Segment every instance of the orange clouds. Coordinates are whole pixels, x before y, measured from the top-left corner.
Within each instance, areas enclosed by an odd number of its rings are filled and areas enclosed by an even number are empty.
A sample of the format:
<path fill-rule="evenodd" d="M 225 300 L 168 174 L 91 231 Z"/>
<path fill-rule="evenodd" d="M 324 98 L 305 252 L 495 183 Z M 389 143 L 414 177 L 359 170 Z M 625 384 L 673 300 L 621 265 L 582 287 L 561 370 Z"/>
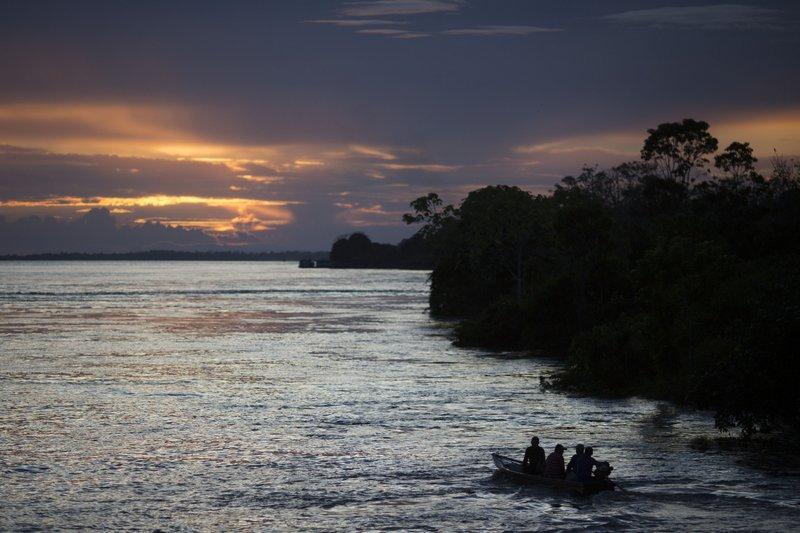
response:
<path fill-rule="evenodd" d="M 609 165 L 628 159 L 638 158 L 643 141 L 647 134 L 644 128 L 640 131 L 630 132 L 603 132 L 592 135 L 581 135 L 551 140 L 534 144 L 518 146 L 512 149 L 517 156 L 515 164 L 531 166 L 530 160 L 526 163 L 524 158 L 536 155 L 535 166 L 540 167 L 542 171 L 547 168 L 559 169 L 562 173 L 575 172 L 581 163 L 592 164 Z M 720 140 L 720 150 L 733 141 L 751 142 L 757 156 L 763 159 L 770 157 L 775 149 L 779 154 L 794 155 L 800 154 L 800 110 L 786 110 L 711 121 L 711 133 Z"/>
<path fill-rule="evenodd" d="M 800 155 L 800 109 L 775 113 L 769 113 L 725 120 L 716 125 L 711 123 L 711 132 L 720 139 L 721 148 L 733 141 L 741 141 L 750 142 L 758 156 L 763 158 L 772 156 L 774 148 L 779 154 L 794 155 Z"/>
<path fill-rule="evenodd" d="M 158 221 L 164 224 L 203 229 L 216 233 L 243 231 L 253 232 L 266 231 L 292 222 L 295 218 L 288 206 L 299 202 L 270 201 L 241 198 L 220 198 L 212 197 L 155 195 L 139 197 L 96 197 L 90 198 L 68 197 L 58 197 L 39 200 L 14 200 L 0 201 L 0 208 L 29 210 L 33 208 L 48 209 L 56 208 L 60 210 L 68 208 L 80 213 L 93 208 L 106 208 L 116 214 L 129 214 L 135 208 L 139 209 L 146 208 L 157 215 L 136 218 L 134 222 L 141 223 L 152 221 Z M 212 217 L 207 214 L 216 211 L 230 214 L 228 218 Z M 180 212 L 199 215 L 192 218 L 178 218 L 173 215 Z M 195 207 L 200 209 L 191 210 L 186 207 Z"/>
<path fill-rule="evenodd" d="M 174 125 L 189 120 L 188 110 L 178 107 L 73 103 L 38 104 L 24 103 L 0 105 L 0 139 L 5 143 L 71 153 L 96 153 L 122 155 L 155 155 L 154 145 L 179 137 L 186 137 L 186 133 Z"/>
<path fill-rule="evenodd" d="M 231 143 L 192 127 L 195 118 L 201 124 L 208 111 L 185 107 L 57 103 L 0 105 L 0 144 L 18 145 L 43 151 L 29 156 L 24 165 L 56 160 L 61 166 L 71 165 L 74 188 L 61 191 L 59 181 L 47 180 L 48 186 L 23 200 L 10 198 L 0 204 L 5 212 L 48 214 L 66 217 L 97 207 L 108 208 L 136 223 L 155 219 L 162 223 L 200 229 L 212 233 L 259 232 L 294 222 L 290 201 L 278 199 L 320 197 L 358 185 L 359 180 L 370 183 L 385 182 L 391 188 L 404 185 L 400 179 L 419 179 L 416 175 L 452 173 L 461 167 L 418 159 L 425 157 L 419 148 L 348 142 L 334 143 L 303 142 L 279 144 Z M 372 189 L 361 207 L 349 208 L 344 215 L 334 215 L 329 205 L 329 216 L 354 226 L 399 224 L 399 214 L 380 207 L 392 193 L 389 188 L 382 193 Z M 82 165 L 91 170 L 91 178 L 87 177 Z M 263 200 L 264 195 L 278 200 Z"/>
<path fill-rule="evenodd" d="M 76 103 L 0 104 L 0 143 L 65 153 L 184 159 L 203 162 L 224 164 L 235 171 L 242 171 L 245 164 L 258 164 L 293 170 L 329 165 L 337 161 L 346 161 L 361 158 L 391 161 L 397 159 L 391 148 L 347 143 L 232 143 L 209 138 L 194 127 L 193 123 L 199 118 L 207 118 L 208 111 L 181 106 L 121 105 Z"/>
<path fill-rule="evenodd" d="M 564 156 L 580 153 L 597 153 L 627 157 L 635 157 L 641 148 L 642 136 L 638 134 L 615 134 L 604 133 L 596 135 L 569 137 L 531 145 L 514 147 L 514 152 L 521 154 L 542 154 Z"/>
<path fill-rule="evenodd" d="M 351 151 L 359 154 L 378 159 L 391 161 L 397 159 L 397 156 L 392 153 L 388 150 L 383 148 L 359 145 L 353 145 L 349 147 Z"/>
<path fill-rule="evenodd" d="M 484 159 L 464 153 L 452 160 L 439 160 L 420 146 L 395 145 L 345 138 L 340 141 L 298 141 L 271 144 L 255 137 L 249 144 L 236 137 L 235 119 L 221 112 L 184 106 L 71 103 L 45 104 L 0 104 L 0 146 L 0 163 L 0 213 L 16 218 L 31 214 L 72 218 L 93 208 L 107 208 L 123 222 L 158 221 L 168 225 L 199 229 L 220 240 L 242 234 L 285 233 L 305 237 L 305 227 L 316 227 L 319 234 L 338 234 L 350 228 L 401 226 L 400 218 L 409 200 L 435 189 L 456 202 L 469 190 L 491 183 L 512 183 L 540 192 L 548 189 L 563 176 L 578 171 L 583 164 L 607 166 L 638 157 L 646 128 L 549 138 L 513 145 L 505 144 Z M 754 115 L 733 119 L 711 120 L 712 129 L 723 147 L 732 140 L 750 141 L 764 164 L 774 148 L 787 155 L 800 155 L 800 110 Z M 347 191 L 348 204 L 334 204 Z M 446 148 L 445 153 L 456 154 L 458 150 Z"/>
<path fill-rule="evenodd" d="M 184 106 L 124 105 L 77 103 L 33 104 L 0 104 L 0 143 L 61 153 L 185 160 L 224 165 L 232 171 L 245 173 L 248 166 L 261 165 L 280 171 L 300 172 L 317 170 L 321 167 L 347 169 L 379 166 L 391 170 L 417 170 L 429 172 L 449 172 L 459 167 L 429 162 L 400 161 L 401 155 L 413 158 L 419 155 L 419 149 L 343 142 L 248 143 L 228 141 L 213 137 L 219 134 L 200 131 L 194 122 L 208 123 L 211 111 Z"/>
<path fill-rule="evenodd" d="M 380 204 L 376 204 L 363 206 L 355 203 L 336 203 L 335 205 L 344 210 L 339 214 L 339 218 L 354 227 L 364 227 L 388 225 L 396 225 L 398 220 L 401 218 L 404 211 L 396 211 L 388 210 Z"/>
<path fill-rule="evenodd" d="M 378 165 L 382 168 L 390 170 L 414 170 L 437 173 L 448 172 L 452 172 L 459 169 L 461 167 L 455 165 L 435 164 L 407 163 L 386 163 Z"/>
<path fill-rule="evenodd" d="M 89 198 L 67 197 L 58 197 L 42 200 L 16 200 L 0 201 L 0 207 L 57 207 L 68 206 L 81 208 L 88 207 L 139 207 L 143 206 L 156 207 L 161 207 L 184 204 L 200 204 L 217 207 L 225 207 L 238 208 L 242 206 L 282 206 L 299 203 L 293 202 L 258 200 L 239 198 L 222 198 L 191 196 L 152 195 L 140 197 L 101 197 Z"/>

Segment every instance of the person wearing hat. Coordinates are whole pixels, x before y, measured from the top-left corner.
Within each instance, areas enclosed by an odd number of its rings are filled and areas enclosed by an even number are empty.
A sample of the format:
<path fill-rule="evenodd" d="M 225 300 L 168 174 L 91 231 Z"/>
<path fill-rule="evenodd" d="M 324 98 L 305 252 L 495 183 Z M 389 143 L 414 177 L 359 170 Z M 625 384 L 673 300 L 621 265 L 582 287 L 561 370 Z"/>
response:
<path fill-rule="evenodd" d="M 565 466 L 563 454 L 564 448 L 561 444 L 557 444 L 554 451 L 546 458 L 544 469 L 544 477 L 564 479 L 565 474 Z"/>

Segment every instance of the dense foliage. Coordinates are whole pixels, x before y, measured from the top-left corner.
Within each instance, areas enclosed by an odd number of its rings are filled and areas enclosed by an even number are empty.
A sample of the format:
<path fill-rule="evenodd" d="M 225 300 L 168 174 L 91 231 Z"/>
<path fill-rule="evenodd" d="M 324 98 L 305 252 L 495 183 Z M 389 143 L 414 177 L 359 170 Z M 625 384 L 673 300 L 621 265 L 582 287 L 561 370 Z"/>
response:
<path fill-rule="evenodd" d="M 713 409 L 719 429 L 738 427 L 746 434 L 800 426 L 800 253 L 800 165 L 776 156 L 769 178 L 757 174 L 752 150 L 748 143 L 734 142 L 713 158 L 718 147 L 705 122 L 686 120 L 649 130 L 640 159 L 605 171 L 586 167 L 579 176 L 564 178 L 551 196 L 534 196 L 514 186 L 490 186 L 471 192 L 459 207 L 444 206 L 435 193 L 416 200 L 406 222 L 425 224 L 419 234 L 436 246 L 437 258 L 431 277 L 430 312 L 464 319 L 455 331 L 458 343 L 506 349 L 542 349 L 566 357 L 567 366 L 556 382 L 562 386 L 598 394 L 641 394 Z"/>
<path fill-rule="evenodd" d="M 432 257 L 424 236 L 416 235 L 402 241 L 397 245 L 373 242 L 363 233 L 357 232 L 339 238 L 335 241 L 330 252 L 330 258 L 331 266 L 337 268 L 386 268 L 409 269 L 430 269 L 432 265 Z"/>

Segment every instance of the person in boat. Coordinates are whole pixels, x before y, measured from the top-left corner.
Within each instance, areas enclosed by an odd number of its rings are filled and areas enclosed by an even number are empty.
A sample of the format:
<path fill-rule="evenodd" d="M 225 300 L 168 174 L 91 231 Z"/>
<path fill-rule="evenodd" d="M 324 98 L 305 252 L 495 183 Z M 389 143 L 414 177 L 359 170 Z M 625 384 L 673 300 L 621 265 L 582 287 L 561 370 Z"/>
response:
<path fill-rule="evenodd" d="M 543 476 L 550 478 L 556 478 L 563 479 L 565 475 L 565 466 L 563 454 L 564 448 L 561 444 L 557 444 L 554 451 L 547 458 L 545 462 Z"/>
<path fill-rule="evenodd" d="M 572 457 L 566 467 L 566 473 L 565 478 L 568 480 L 572 480 L 576 477 L 575 468 L 577 460 L 584 454 L 584 444 L 578 444 L 575 448 L 576 453 Z"/>
<path fill-rule="evenodd" d="M 523 467 L 525 471 L 532 474 L 541 475 L 545 462 L 545 453 L 543 449 L 539 444 L 539 438 L 535 436 L 531 440 L 531 445 L 526 449 L 523 461 Z"/>
<path fill-rule="evenodd" d="M 595 473 L 591 480 L 592 483 L 602 488 L 602 490 L 614 490 L 616 483 L 610 480 L 609 477 L 614 468 L 605 461 L 596 463 Z"/>
<path fill-rule="evenodd" d="M 576 481 L 581 482 L 588 482 L 592 480 L 592 469 L 599 463 L 592 457 L 593 453 L 593 447 L 586 447 L 582 456 L 576 460 L 575 471 Z"/>

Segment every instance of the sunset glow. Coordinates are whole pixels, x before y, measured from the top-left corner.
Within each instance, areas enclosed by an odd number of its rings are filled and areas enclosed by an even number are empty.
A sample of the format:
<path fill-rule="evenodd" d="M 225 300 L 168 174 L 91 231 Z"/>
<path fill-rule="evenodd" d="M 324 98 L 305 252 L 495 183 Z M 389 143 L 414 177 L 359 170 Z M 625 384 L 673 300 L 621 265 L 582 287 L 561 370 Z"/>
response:
<path fill-rule="evenodd" d="M 236 198 L 221 198 L 189 196 L 173 196 L 158 195 L 154 196 L 125 198 L 121 197 L 97 197 L 93 198 L 59 197 L 42 200 L 31 200 L 27 201 L 13 200 L 0 202 L 1 207 L 61 207 L 66 206 L 78 208 L 95 207 L 162 207 L 186 204 L 200 204 L 215 207 L 222 207 L 240 209 L 247 207 L 284 206 L 300 202 L 285 202 Z"/>
<path fill-rule="evenodd" d="M 721 144 L 749 140 L 764 169 L 775 153 L 788 157 L 800 155 L 800 108 L 787 82 L 797 60 L 765 36 L 788 36 L 783 29 L 759 25 L 761 55 L 776 58 L 770 64 L 753 62 L 754 75 L 742 80 L 734 61 L 743 26 L 733 14 L 709 13 L 720 27 L 704 35 L 703 62 L 679 40 L 640 44 L 639 49 L 692 60 L 658 69 L 628 42 L 612 40 L 628 25 L 629 39 L 645 39 L 633 19 L 612 17 L 597 5 L 588 19 L 554 7 L 548 21 L 526 7 L 508 8 L 514 19 L 500 23 L 490 6 L 468 11 L 465 3 L 447 3 L 450 23 L 423 9 L 418 13 L 334 17 L 328 8 L 313 14 L 296 6 L 274 19 L 287 33 L 274 33 L 276 42 L 247 41 L 244 33 L 226 34 L 219 48 L 196 55 L 203 43 L 143 24 L 121 33 L 114 63 L 105 63 L 86 50 L 102 50 L 107 45 L 8 28 L 6 54 L 0 53 L 5 82 L 0 90 L 0 215 L 10 221 L 33 215 L 76 220 L 93 208 L 109 209 L 121 225 L 151 220 L 222 234 L 250 227 L 253 247 L 326 247 L 335 236 L 360 228 L 379 238 L 398 240 L 412 231 L 399 220 L 413 198 L 435 190 L 450 202 L 482 184 L 508 183 L 546 194 L 560 179 L 587 165 L 611 166 L 638 156 L 647 127 L 689 116 L 708 121 Z M 585 61 L 574 50 L 599 48 L 612 62 L 599 71 L 590 61 L 585 66 L 595 83 L 579 84 L 569 66 Z M 660 31 L 666 35 L 695 35 L 696 28 L 678 16 Z M 136 43 L 142 34 L 166 45 L 158 54 L 145 54 Z M 728 64 L 709 77 L 701 64 Z M 77 30 L 66 24 L 59 31 L 68 36 Z M 30 77 L 36 71 L 51 77 L 44 81 Z M 667 72 L 688 70 L 677 80 Z M 635 79 L 609 73 L 636 72 Z M 393 0 L 378 10 L 395 11 Z M 468 52 L 477 45 L 485 56 Z M 336 201 L 346 192 L 348 205 Z M 594 19 L 591 30 L 580 25 Z M 713 51 L 729 49 L 723 58 Z"/>
<path fill-rule="evenodd" d="M 0 0 L 0 531 L 792 531 L 800 524 L 798 431 L 800 427 L 800 52 L 800 0 Z"/>

